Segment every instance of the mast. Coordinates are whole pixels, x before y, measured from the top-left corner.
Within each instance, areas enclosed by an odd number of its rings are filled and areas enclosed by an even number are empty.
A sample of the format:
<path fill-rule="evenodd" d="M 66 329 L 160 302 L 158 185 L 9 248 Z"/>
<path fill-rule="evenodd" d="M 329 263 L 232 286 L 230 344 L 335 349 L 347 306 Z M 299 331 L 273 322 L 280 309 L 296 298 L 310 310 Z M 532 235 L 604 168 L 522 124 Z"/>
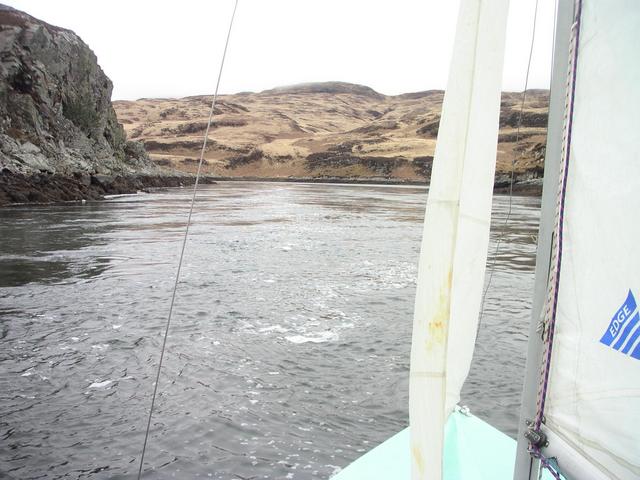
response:
<path fill-rule="evenodd" d="M 640 68 L 635 60 L 640 39 L 640 9 L 634 0 L 576 0 L 571 36 L 562 152 L 558 177 L 558 193 L 543 325 L 544 341 L 534 422 L 528 433 L 530 450 L 555 478 L 616 478 L 628 480 L 640 478 L 640 431 L 637 427 L 640 421 L 640 313 L 636 298 L 640 290 L 640 250 L 636 247 L 640 228 L 636 220 L 640 207 L 636 181 L 640 176 L 636 138 L 640 125 L 637 107 L 640 103 Z M 533 386 L 529 384 L 527 399 L 531 399 Z M 533 478 L 530 473 L 520 478 Z"/>
<path fill-rule="evenodd" d="M 442 479 L 444 428 L 447 418 L 458 401 L 461 387 L 468 373 L 473 353 L 487 255 L 496 154 L 508 0 L 463 0 L 460 7 L 454 51 L 443 105 L 426 213 L 418 276 L 412 339 L 410 380 L 410 422 L 412 479 Z"/>
<path fill-rule="evenodd" d="M 562 154 L 563 131 L 571 25 L 573 18 L 573 0 L 559 0 L 557 9 L 549 110 L 542 199 L 542 210 L 538 236 L 538 243 L 535 274 L 535 282 L 531 321 L 529 330 L 526 366 L 523 389 L 517 443 L 517 453 L 514 474 L 515 480 L 537 479 L 538 461 L 532 458 L 528 450 L 528 441 L 524 435 L 527 430 L 526 422 L 532 420 L 536 413 L 536 400 L 543 343 L 538 329 L 542 316 L 547 290 L 548 275 L 555 219 L 560 158 Z"/>

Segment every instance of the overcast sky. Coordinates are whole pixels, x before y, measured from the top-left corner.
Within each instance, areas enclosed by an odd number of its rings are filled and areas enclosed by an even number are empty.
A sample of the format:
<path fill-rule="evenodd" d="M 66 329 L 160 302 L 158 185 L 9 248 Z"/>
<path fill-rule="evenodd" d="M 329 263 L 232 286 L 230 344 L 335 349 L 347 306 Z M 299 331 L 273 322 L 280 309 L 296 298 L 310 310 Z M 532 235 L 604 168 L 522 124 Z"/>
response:
<path fill-rule="evenodd" d="M 222 93 L 264 90 L 276 86 L 307 82 L 338 80 L 367 85 L 384 94 L 396 94 L 445 87 L 459 3 L 455 0 L 240 0 L 220 89 Z M 215 83 L 234 0 L 127 1 L 55 0 L 2 0 L 10 5 L 55 25 L 72 29 L 94 50 L 101 66 L 114 83 L 113 99 L 134 99 L 144 97 L 176 97 L 212 93 Z M 503 90 L 518 91 L 523 89 L 532 28 L 535 0 L 511 0 L 508 29 Z M 548 88 L 555 0 L 540 0 L 534 53 L 529 88 Z"/>

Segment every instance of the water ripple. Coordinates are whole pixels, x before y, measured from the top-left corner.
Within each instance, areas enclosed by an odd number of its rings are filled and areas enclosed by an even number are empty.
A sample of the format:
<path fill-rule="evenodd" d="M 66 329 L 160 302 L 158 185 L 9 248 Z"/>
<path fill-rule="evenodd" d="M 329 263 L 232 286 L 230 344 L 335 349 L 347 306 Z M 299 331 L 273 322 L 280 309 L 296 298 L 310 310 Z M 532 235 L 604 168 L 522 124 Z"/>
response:
<path fill-rule="evenodd" d="M 149 478 L 282 478 L 305 479 L 326 478 L 407 424 L 409 354 L 414 292 L 426 189 L 413 187 L 247 183 L 232 182 L 203 187 L 197 203 L 161 379 L 145 469 Z M 78 205 L 12 208 L 0 210 L 0 406 L 0 478 L 135 478 L 150 397 L 188 203 L 188 190 L 171 189 L 147 195 L 114 197 L 108 201 Z M 498 259 L 472 369 L 461 396 L 474 412 L 513 436 L 516 428 L 532 284 L 539 199 L 517 198 Z M 507 207 L 506 197 L 494 198 L 494 228 L 502 224 Z M 499 233 L 493 232 L 491 252 Z"/>

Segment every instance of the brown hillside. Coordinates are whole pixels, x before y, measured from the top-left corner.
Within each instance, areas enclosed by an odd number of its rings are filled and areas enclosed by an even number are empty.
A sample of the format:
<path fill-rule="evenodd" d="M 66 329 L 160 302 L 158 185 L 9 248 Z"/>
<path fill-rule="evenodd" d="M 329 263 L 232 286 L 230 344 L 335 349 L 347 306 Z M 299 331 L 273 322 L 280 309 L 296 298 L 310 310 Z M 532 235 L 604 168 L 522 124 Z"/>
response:
<path fill-rule="evenodd" d="M 368 87 L 338 82 L 329 82 L 277 88 L 259 93 L 242 93 L 220 97 L 212 124 L 204 167 L 207 174 L 226 177 L 383 179 L 402 181 L 424 181 L 429 178 L 443 96 L 443 91 L 429 91 L 393 96 L 381 95 Z M 143 141 L 152 158 L 157 164 L 192 173 L 196 169 L 212 96 L 195 96 L 178 99 L 147 99 L 114 102 L 119 121 L 123 124 L 129 138 Z M 530 90 L 527 95 L 519 141 L 515 143 L 522 93 L 503 93 L 497 166 L 497 186 L 502 183 L 514 157 L 519 180 L 537 178 L 542 171 L 548 100 L 548 91 Z"/>

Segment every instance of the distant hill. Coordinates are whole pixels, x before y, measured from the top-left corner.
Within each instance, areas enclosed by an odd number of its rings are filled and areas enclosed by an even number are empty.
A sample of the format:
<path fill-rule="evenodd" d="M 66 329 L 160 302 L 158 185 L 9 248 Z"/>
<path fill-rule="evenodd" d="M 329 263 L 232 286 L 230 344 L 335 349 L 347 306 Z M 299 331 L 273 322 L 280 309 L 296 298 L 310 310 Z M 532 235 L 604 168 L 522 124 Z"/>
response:
<path fill-rule="evenodd" d="M 341 82 L 324 82 L 280 87 L 257 93 L 242 93 L 220 97 L 210 133 L 210 140 L 205 156 L 205 170 L 208 174 L 225 177 L 381 180 L 421 182 L 429 180 L 444 92 L 436 90 L 387 97 L 368 87 Z M 195 171 L 212 97 L 196 96 L 179 99 L 145 99 L 113 102 L 117 114 L 130 139 L 143 141 L 153 160 L 159 165 L 189 172 Z M 516 157 L 516 177 L 521 183 L 539 177 L 542 171 L 547 115 L 548 91 L 530 90 L 527 94 L 520 135 L 516 143 L 516 129 L 520 115 L 521 93 L 504 92 L 502 98 L 496 184 L 500 186 L 506 182 L 512 161 Z"/>
<path fill-rule="evenodd" d="M 364 96 L 381 100 L 385 98 L 385 96 L 366 86 L 344 82 L 339 82 L 335 81 L 331 82 L 305 83 L 294 85 L 277 87 L 270 90 L 263 91 L 262 94 L 267 95 L 296 95 L 320 93 L 333 94 L 347 94 Z"/>

